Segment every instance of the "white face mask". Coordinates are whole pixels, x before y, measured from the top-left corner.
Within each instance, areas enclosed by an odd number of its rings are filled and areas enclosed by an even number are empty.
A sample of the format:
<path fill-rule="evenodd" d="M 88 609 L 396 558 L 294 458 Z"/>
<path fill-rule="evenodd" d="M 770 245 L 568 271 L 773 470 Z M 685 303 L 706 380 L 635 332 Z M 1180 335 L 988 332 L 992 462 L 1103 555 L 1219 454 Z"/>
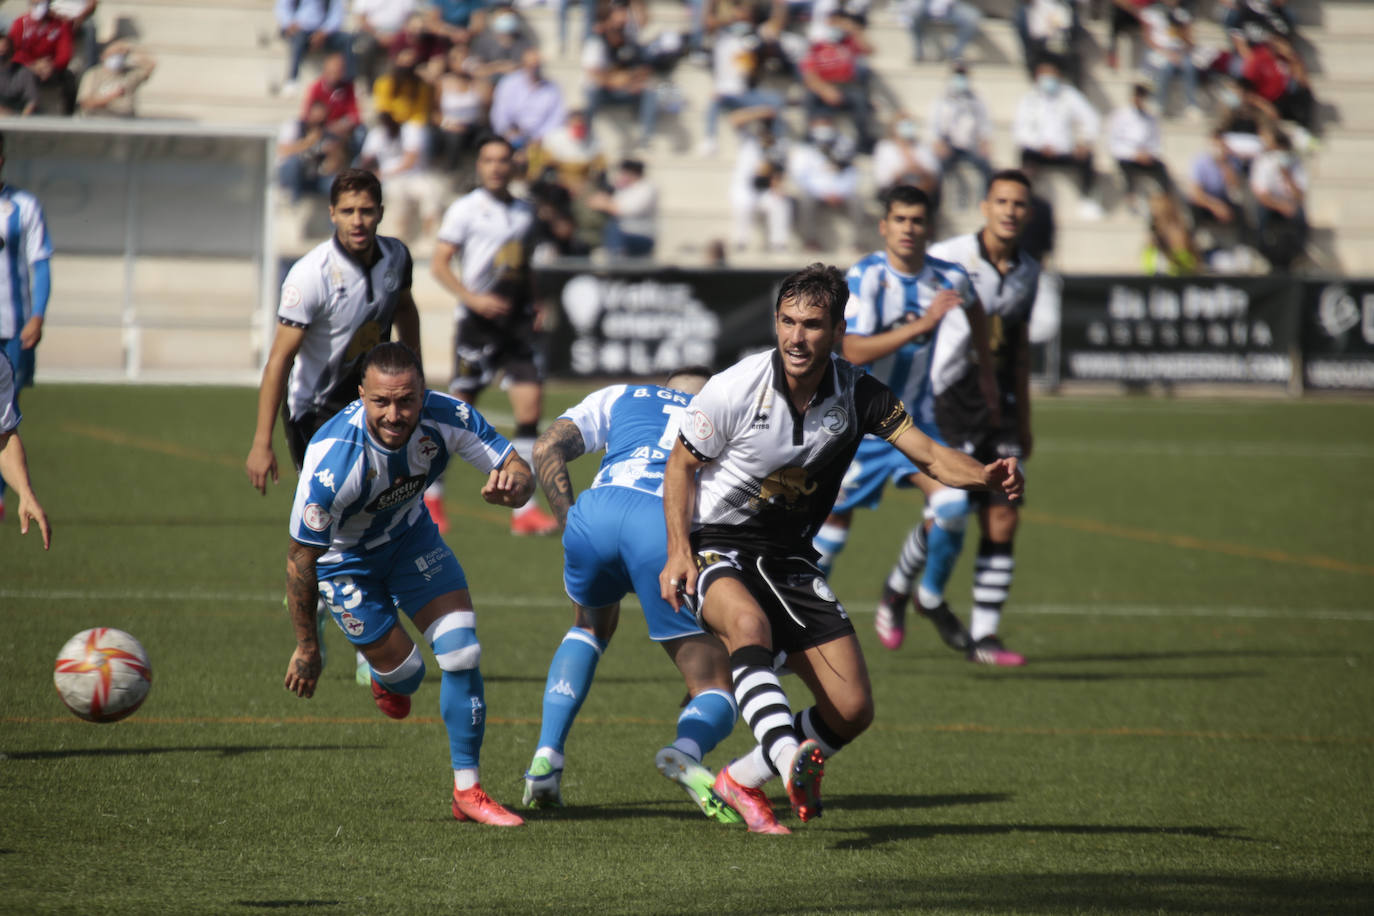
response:
<path fill-rule="evenodd" d="M 833 127 L 826 125 L 819 125 L 811 129 L 810 134 L 813 141 L 818 144 L 823 145 L 830 143 L 836 138 L 837 134 Z"/>
<path fill-rule="evenodd" d="M 956 74 L 950 78 L 950 88 L 952 92 L 961 94 L 969 91 L 970 86 L 968 77 L 963 74 Z"/>
<path fill-rule="evenodd" d="M 45 19 L 49 10 L 49 3 L 43 2 L 32 7 L 30 14 L 34 20 L 39 21 Z"/>
<path fill-rule="evenodd" d="M 123 71 L 126 60 L 125 54 L 113 54 L 106 58 L 104 63 L 107 69 L 116 72 Z"/>
<path fill-rule="evenodd" d="M 913 122 L 909 120 L 903 120 L 897 123 L 895 132 L 900 139 L 909 142 L 914 142 L 918 137 L 917 125 Z"/>
<path fill-rule="evenodd" d="M 1060 86 L 1060 78 L 1052 74 L 1044 74 L 1037 77 L 1037 84 L 1042 91 L 1048 95 L 1054 96 L 1058 93 Z"/>
<path fill-rule="evenodd" d="M 503 14 L 495 18 L 493 22 L 493 30 L 499 34 L 512 34 L 519 30 L 519 24 L 518 20 L 515 16 L 508 14 Z"/>

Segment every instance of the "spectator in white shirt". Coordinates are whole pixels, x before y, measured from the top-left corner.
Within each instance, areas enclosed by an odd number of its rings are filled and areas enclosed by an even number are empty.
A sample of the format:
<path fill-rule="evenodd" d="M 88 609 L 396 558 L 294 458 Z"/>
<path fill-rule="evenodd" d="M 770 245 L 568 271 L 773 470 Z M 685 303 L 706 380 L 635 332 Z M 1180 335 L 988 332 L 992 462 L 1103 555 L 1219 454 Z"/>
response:
<path fill-rule="evenodd" d="M 590 208 L 606 215 L 608 219 L 603 232 L 603 244 L 608 254 L 614 258 L 652 256 L 655 244 L 658 199 L 656 188 L 644 178 L 644 163 L 635 159 L 624 159 L 619 163 L 614 180 L 614 189 L 610 192 L 601 192 L 593 196 L 589 203 Z"/>
<path fill-rule="evenodd" d="M 916 122 L 907 114 L 901 113 L 894 119 L 888 136 L 876 143 L 871 162 L 876 193 L 880 195 L 896 185 L 910 185 L 920 188 L 930 200 L 928 219 L 932 225 L 938 209 L 941 169 L 939 158 L 931 147 L 920 142 L 919 132 Z"/>
<path fill-rule="evenodd" d="M 1287 135 L 1274 128 L 1266 128 L 1262 134 L 1266 150 L 1251 163 L 1250 188 L 1257 204 L 1257 226 L 1260 250 L 1275 269 L 1286 271 L 1305 248 L 1308 230 L 1305 212 L 1305 199 L 1308 186 L 1307 174 Z"/>
<path fill-rule="evenodd" d="M 365 85 L 370 87 L 382 73 L 390 45 L 402 31 L 410 15 L 416 11 L 416 0 L 353 0 L 352 9 L 355 19 L 354 54 L 357 62 L 358 72 L 365 80 Z"/>
<path fill-rule="evenodd" d="M 978 170 L 981 178 L 977 198 L 982 199 L 992 172 L 990 161 L 992 124 L 986 105 L 971 87 L 966 64 L 956 63 L 953 68 L 946 92 L 935 98 L 930 111 L 928 126 L 929 139 L 940 162 L 941 172 L 948 177 L 959 162 L 968 162 Z M 969 197 L 965 188 L 961 197 Z"/>
<path fill-rule="evenodd" d="M 820 116 L 812 119 L 805 142 L 795 145 L 788 154 L 787 174 L 797 191 L 797 216 L 802 228 L 803 242 L 810 251 L 821 251 L 818 229 L 818 217 L 821 206 L 845 212 L 853 224 L 856 237 L 867 221 L 859 191 L 859 173 L 853 161 L 856 150 L 853 138 L 839 132 L 828 117 Z"/>
<path fill-rule="evenodd" d="M 965 0 L 911 0 L 908 7 L 911 20 L 911 28 L 914 44 L 914 60 L 921 63 L 924 59 L 924 30 L 927 23 L 932 21 L 947 24 L 955 29 L 954 43 L 947 49 L 943 49 L 943 55 L 952 60 L 961 60 L 966 47 L 977 34 L 982 15 L 978 8 Z"/>
<path fill-rule="evenodd" d="M 492 129 L 509 140 L 518 150 L 540 140 L 551 130 L 564 122 L 567 116 L 561 90 L 557 84 L 547 78 L 543 70 L 541 51 L 536 48 L 528 48 L 523 55 L 521 69 L 502 77 L 497 85 L 492 101 L 490 117 Z"/>
<path fill-rule="evenodd" d="M 784 98 L 776 91 L 760 88 L 766 39 L 775 41 L 782 29 L 786 8 L 782 3 L 775 4 L 772 17 L 757 27 L 754 22 L 752 4 L 742 1 L 724 4 L 721 15 L 726 20 L 716 34 L 712 51 L 713 95 L 706 112 L 702 151 L 704 155 L 714 155 L 718 117 L 722 110 L 759 109 L 771 110 L 774 120 L 782 112 Z M 775 120 L 774 132 L 781 127 Z"/>
<path fill-rule="evenodd" d="M 1052 61 L 1046 60 L 1037 65 L 1035 86 L 1024 96 L 1018 106 L 1013 123 L 1013 139 L 1019 151 L 1021 167 L 1031 173 L 1042 167 L 1060 167 L 1073 169 L 1078 176 L 1081 195 L 1080 217 L 1091 220 L 1101 218 L 1101 209 L 1092 196 L 1095 177 L 1093 165 L 1093 147 L 1100 125 L 1099 115 L 1080 91 L 1062 82 L 1059 67 Z"/>
<path fill-rule="evenodd" d="M 1161 160 L 1162 143 L 1158 119 L 1149 109 L 1151 88 L 1143 83 L 1133 87 L 1131 104 L 1120 107 L 1112 115 L 1108 123 L 1107 148 L 1122 170 L 1128 204 L 1133 213 L 1139 209 L 1137 180 L 1143 175 L 1155 180 L 1160 191 L 1169 192 L 1172 186 L 1167 167 Z"/>
<path fill-rule="evenodd" d="M 732 177 L 730 193 L 733 218 L 732 243 L 737 250 L 746 248 L 753 232 L 755 218 L 761 215 L 764 219 L 766 244 L 771 251 L 779 252 L 787 249 L 792 233 L 792 202 L 785 192 L 787 150 L 785 141 L 774 133 L 765 119 L 756 119 L 750 129 L 743 132 Z"/>
<path fill-rule="evenodd" d="M 388 113 L 377 114 L 377 123 L 367 134 L 358 161 L 359 166 L 373 171 L 384 185 L 387 201 L 395 205 L 395 222 L 390 224 L 401 229 L 410 227 L 412 211 L 417 212 L 421 221 L 420 232 L 424 238 L 434 234 L 446 190 L 441 179 L 429 169 L 427 155 L 429 143 L 427 124 L 412 120 L 399 125 Z M 408 232 L 398 231 L 396 235 L 407 236 Z"/>
<path fill-rule="evenodd" d="M 1081 73 L 1081 61 L 1078 49 L 1078 39 L 1081 29 L 1075 0 L 1022 0 L 1015 12 L 1015 24 L 1022 44 L 1026 69 L 1033 74 L 1039 62 L 1047 59 L 1055 61 L 1063 74 L 1068 75 L 1075 85 L 1079 85 Z"/>
<path fill-rule="evenodd" d="M 1175 79 L 1182 76 L 1187 104 L 1191 112 L 1199 111 L 1196 94 L 1198 78 L 1197 69 L 1193 61 L 1192 15 L 1180 6 L 1180 0 L 1160 0 L 1142 11 L 1140 15 L 1145 42 L 1149 49 L 1145 63 L 1154 76 L 1156 95 L 1161 114 L 1167 114 L 1170 92 Z"/>

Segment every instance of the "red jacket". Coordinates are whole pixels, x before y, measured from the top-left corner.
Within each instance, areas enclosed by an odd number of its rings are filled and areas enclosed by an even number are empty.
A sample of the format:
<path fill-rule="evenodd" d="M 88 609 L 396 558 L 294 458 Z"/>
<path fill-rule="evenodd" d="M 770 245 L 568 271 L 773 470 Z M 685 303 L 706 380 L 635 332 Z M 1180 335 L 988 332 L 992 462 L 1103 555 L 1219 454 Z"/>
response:
<path fill-rule="evenodd" d="M 302 109 L 303 116 L 316 103 L 324 104 L 328 108 L 327 123 L 331 124 L 343 118 L 356 125 L 362 121 L 353 85 L 348 82 L 331 88 L 325 85 L 322 78 L 315 81 L 310 87 Z"/>
<path fill-rule="evenodd" d="M 14 47 L 13 61 L 28 67 L 38 59 L 52 56 L 56 69 L 64 71 L 72 58 L 73 32 L 71 22 L 51 14 L 41 21 L 35 21 L 28 13 L 14 20 L 8 33 Z"/>

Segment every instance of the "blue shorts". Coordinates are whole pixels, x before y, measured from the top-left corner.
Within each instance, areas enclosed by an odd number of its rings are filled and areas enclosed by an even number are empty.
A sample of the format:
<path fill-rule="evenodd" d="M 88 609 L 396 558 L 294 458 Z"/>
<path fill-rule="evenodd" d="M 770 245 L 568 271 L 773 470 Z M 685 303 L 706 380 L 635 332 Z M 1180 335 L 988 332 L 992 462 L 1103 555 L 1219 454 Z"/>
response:
<path fill-rule="evenodd" d="M 864 437 L 845 475 L 832 513 L 844 513 L 859 507 L 873 509 L 879 505 L 884 488 L 888 482 L 903 488 L 915 486 L 911 478 L 920 473 L 919 468 L 887 441 L 871 436 Z M 917 422 L 917 428 L 938 443 L 946 444 L 936 428 Z"/>
<path fill-rule="evenodd" d="M 16 336 L 0 343 L 4 350 L 13 368 L 15 391 L 33 385 L 36 365 L 36 348 L 23 349 L 20 337 Z"/>
<path fill-rule="evenodd" d="M 317 567 L 319 590 L 337 623 L 351 643 L 362 646 L 380 640 L 398 623 L 398 609 L 411 618 L 430 601 L 447 593 L 468 588 L 463 568 L 425 512 L 419 522 L 388 549 L 372 553 L 345 557 L 340 563 Z"/>
<path fill-rule="evenodd" d="M 614 485 L 595 488 L 581 493 L 569 514 L 563 540 L 565 557 L 564 580 L 568 596 L 582 607 L 603 607 L 617 603 L 632 590 L 639 597 L 651 640 L 666 641 L 703 633 L 690 613 L 676 612 L 660 597 L 659 576 L 666 561 L 666 533 L 662 500 L 649 493 Z"/>

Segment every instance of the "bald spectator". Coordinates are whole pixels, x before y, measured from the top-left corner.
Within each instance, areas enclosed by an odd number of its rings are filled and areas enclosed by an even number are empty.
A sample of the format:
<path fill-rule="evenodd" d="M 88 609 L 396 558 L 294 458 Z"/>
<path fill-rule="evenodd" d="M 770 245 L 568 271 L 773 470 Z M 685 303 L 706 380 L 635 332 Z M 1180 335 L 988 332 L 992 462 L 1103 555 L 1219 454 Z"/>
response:
<path fill-rule="evenodd" d="M 109 43 L 102 54 L 100 65 L 86 69 L 81 81 L 78 102 L 81 113 L 89 117 L 133 118 L 136 114 L 135 93 L 150 77 L 156 64 L 148 54 L 134 48 L 130 41 L 120 40 Z"/>
<path fill-rule="evenodd" d="M 520 69 L 501 78 L 497 85 L 492 99 L 490 117 L 492 129 L 518 148 L 523 148 L 543 138 L 549 131 L 562 124 L 567 115 L 560 87 L 548 78 L 543 69 L 542 55 L 538 48 L 530 47 L 523 53 Z"/>
<path fill-rule="evenodd" d="M 74 30 L 72 22 L 51 12 L 48 0 L 30 0 L 27 12 L 13 21 L 8 33 L 13 46 L 13 61 L 27 68 L 34 74 L 40 95 L 38 113 L 45 113 L 42 96 L 50 90 L 58 94 L 60 99 L 60 114 L 72 114 L 75 108 L 77 85 L 75 76 L 69 69 L 73 52 Z"/>
<path fill-rule="evenodd" d="M 36 80 L 33 73 L 13 59 L 13 42 L 7 34 L 0 34 L 0 117 L 28 116 L 34 113 L 38 99 L 38 89 Z"/>
<path fill-rule="evenodd" d="M 299 91 L 299 73 L 301 65 L 307 53 L 329 50 L 337 51 L 345 55 L 349 76 L 353 75 L 352 35 L 345 30 L 346 0 L 276 0 L 275 7 L 276 20 L 282 36 L 288 42 L 289 52 L 287 78 L 281 88 L 282 94 L 294 94 Z"/>

